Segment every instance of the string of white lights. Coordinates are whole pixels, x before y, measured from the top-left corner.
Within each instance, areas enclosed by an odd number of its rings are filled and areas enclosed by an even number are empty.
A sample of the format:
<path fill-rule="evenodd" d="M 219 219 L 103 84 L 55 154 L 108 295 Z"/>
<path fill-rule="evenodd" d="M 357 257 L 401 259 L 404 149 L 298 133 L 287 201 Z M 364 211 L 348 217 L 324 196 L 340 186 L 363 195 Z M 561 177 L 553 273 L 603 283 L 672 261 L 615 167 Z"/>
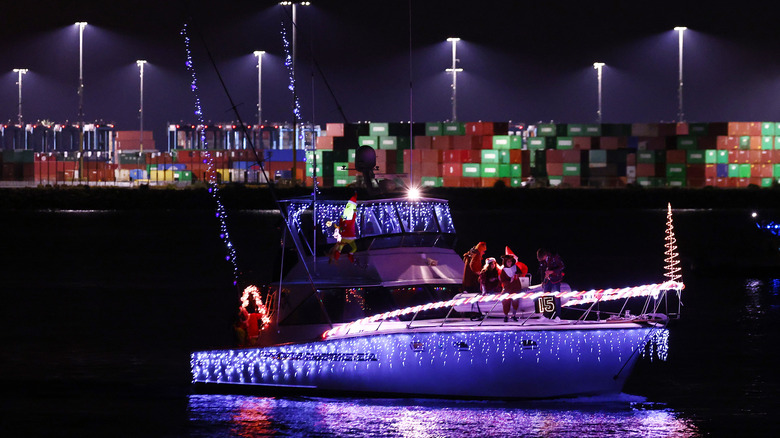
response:
<path fill-rule="evenodd" d="M 550 296 L 569 300 L 562 305 L 565 307 L 596 302 L 647 296 L 658 297 L 662 291 L 675 290 L 680 291 L 684 289 L 684 284 L 672 281 L 668 281 L 663 283 L 612 289 L 594 289 L 585 291 L 549 292 L 535 291 L 486 295 L 478 295 L 471 297 L 458 298 L 399 309 L 363 318 L 327 331 L 323 334 L 323 338 L 345 334 L 351 330 L 362 325 L 429 310 L 481 303 L 487 303 L 511 299 L 526 299 L 533 300 L 543 296 Z"/>

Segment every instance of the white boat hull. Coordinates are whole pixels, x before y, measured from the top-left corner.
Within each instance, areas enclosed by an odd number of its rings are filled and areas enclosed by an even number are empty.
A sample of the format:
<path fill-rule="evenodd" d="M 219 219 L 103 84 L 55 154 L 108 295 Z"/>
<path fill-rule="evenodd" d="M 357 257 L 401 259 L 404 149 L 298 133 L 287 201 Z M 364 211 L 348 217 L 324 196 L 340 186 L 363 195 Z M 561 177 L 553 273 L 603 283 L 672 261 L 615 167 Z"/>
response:
<path fill-rule="evenodd" d="M 570 325 L 540 329 L 512 326 L 487 327 L 483 326 L 405 329 L 363 333 L 324 341 L 269 347 L 194 352 L 191 365 L 194 382 L 203 384 L 252 385 L 260 387 L 288 387 L 335 393 L 342 392 L 445 397 L 533 399 L 619 393 L 646 343 L 660 329 L 643 324 L 624 324 Z"/>

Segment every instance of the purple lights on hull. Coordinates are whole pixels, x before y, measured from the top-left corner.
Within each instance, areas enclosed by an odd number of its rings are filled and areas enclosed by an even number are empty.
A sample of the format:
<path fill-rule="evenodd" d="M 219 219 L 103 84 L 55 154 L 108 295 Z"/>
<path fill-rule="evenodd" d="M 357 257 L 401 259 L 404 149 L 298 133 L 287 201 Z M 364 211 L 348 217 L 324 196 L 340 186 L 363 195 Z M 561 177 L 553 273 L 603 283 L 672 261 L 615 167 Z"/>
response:
<path fill-rule="evenodd" d="M 337 392 L 356 392 L 419 395 L 446 397 L 528 399 L 619 393 L 638 358 L 650 347 L 651 352 L 664 359 L 668 331 L 652 326 L 638 324 L 584 325 L 544 330 L 527 328 L 473 331 L 443 329 L 385 333 L 379 332 L 315 342 L 272 347 L 194 352 L 191 359 L 193 382 L 197 383 L 295 388 Z"/>

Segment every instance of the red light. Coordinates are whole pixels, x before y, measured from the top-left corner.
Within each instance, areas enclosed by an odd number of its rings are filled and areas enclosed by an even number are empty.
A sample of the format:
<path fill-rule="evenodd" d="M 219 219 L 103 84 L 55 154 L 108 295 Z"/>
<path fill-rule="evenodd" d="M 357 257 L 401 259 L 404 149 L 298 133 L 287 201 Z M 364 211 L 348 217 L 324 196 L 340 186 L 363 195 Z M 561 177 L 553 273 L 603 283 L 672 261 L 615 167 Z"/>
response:
<path fill-rule="evenodd" d="M 232 125 L 232 129 L 236 129 L 236 125 Z"/>

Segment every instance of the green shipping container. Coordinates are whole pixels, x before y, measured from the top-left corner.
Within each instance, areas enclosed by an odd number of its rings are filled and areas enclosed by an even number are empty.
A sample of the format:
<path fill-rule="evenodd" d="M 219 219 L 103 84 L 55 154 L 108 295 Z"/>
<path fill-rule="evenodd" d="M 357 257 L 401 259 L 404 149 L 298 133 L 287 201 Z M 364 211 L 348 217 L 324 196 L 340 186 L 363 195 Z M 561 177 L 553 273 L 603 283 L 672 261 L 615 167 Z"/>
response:
<path fill-rule="evenodd" d="M 356 182 L 356 176 L 335 176 L 334 174 L 334 178 L 333 183 L 334 187 L 346 187 Z"/>
<path fill-rule="evenodd" d="M 510 149 L 511 144 L 511 140 L 509 135 L 494 135 L 492 138 L 492 143 L 493 149 L 502 149 L 506 150 Z"/>
<path fill-rule="evenodd" d="M 656 163 L 658 160 L 658 154 L 653 150 L 643 150 L 641 151 L 637 151 L 637 163 L 648 164 Z"/>
<path fill-rule="evenodd" d="M 666 181 L 665 178 L 659 177 L 637 177 L 636 181 L 639 186 L 646 187 L 663 187 Z"/>
<path fill-rule="evenodd" d="M 562 182 L 563 178 L 564 177 L 559 175 L 557 176 L 548 176 L 548 181 L 551 187 L 552 186 L 559 186 Z"/>
<path fill-rule="evenodd" d="M 563 150 L 569 150 L 573 149 L 574 145 L 573 144 L 573 139 L 570 137 L 557 137 L 555 141 L 556 141 L 556 149 Z"/>
<path fill-rule="evenodd" d="M 739 139 L 739 149 L 745 150 L 750 148 L 750 136 L 740 136 Z"/>
<path fill-rule="evenodd" d="M 538 124 L 537 127 L 537 136 L 544 137 L 549 137 L 566 136 L 566 125 L 556 124 Z"/>
<path fill-rule="evenodd" d="M 761 127 L 761 135 L 764 136 L 773 136 L 777 135 L 776 132 L 776 127 L 777 123 L 775 122 L 762 122 Z"/>
<path fill-rule="evenodd" d="M 462 177 L 480 177 L 481 173 L 481 165 L 476 163 L 462 163 Z"/>
<path fill-rule="evenodd" d="M 696 149 L 698 145 L 698 138 L 691 136 L 677 136 L 676 139 L 677 149 L 683 149 L 687 150 Z"/>
<path fill-rule="evenodd" d="M 689 135 L 700 136 L 704 136 L 708 135 L 709 131 L 709 125 L 706 123 L 689 123 L 688 127 Z"/>
<path fill-rule="evenodd" d="M 508 178 L 512 176 L 511 167 L 513 165 L 507 164 L 499 164 L 498 167 L 498 177 L 503 178 Z"/>
<path fill-rule="evenodd" d="M 738 177 L 743 178 L 750 178 L 751 176 L 751 165 L 749 164 L 739 164 L 739 173 Z"/>
<path fill-rule="evenodd" d="M 442 187 L 443 185 L 443 178 L 441 177 L 422 177 L 421 180 L 421 186 L 424 187 Z"/>
<path fill-rule="evenodd" d="M 601 136 L 602 134 L 601 124 L 587 124 L 585 125 L 584 126 L 584 135 L 587 136 Z"/>
<path fill-rule="evenodd" d="M 369 136 L 389 136 L 389 123 L 378 123 L 371 122 L 369 125 Z"/>
<path fill-rule="evenodd" d="M 174 173 L 174 180 L 176 181 L 180 181 L 191 182 L 192 180 L 192 171 L 186 170 L 175 170 Z"/>
<path fill-rule="evenodd" d="M 686 181 L 685 177 L 675 177 L 669 176 L 666 180 L 666 185 L 669 187 L 685 187 L 686 185 Z"/>
<path fill-rule="evenodd" d="M 518 177 L 514 177 L 510 179 L 510 187 L 523 187 L 522 178 Z"/>
<path fill-rule="evenodd" d="M 686 176 L 686 164 L 667 164 L 666 169 L 666 173 L 667 179 L 676 178 L 680 178 L 684 179 Z"/>
<path fill-rule="evenodd" d="M 775 136 L 775 138 L 774 149 L 776 150 L 780 149 L 780 136 Z"/>
<path fill-rule="evenodd" d="M 581 175 L 581 163 L 563 163 L 563 176 L 577 176 Z"/>
<path fill-rule="evenodd" d="M 379 137 L 375 136 L 359 136 L 358 139 L 358 144 L 361 146 L 369 146 L 375 149 L 378 149 L 379 143 Z"/>
<path fill-rule="evenodd" d="M 705 163 L 708 164 L 716 164 L 719 162 L 717 161 L 718 155 L 717 150 L 705 150 Z"/>
<path fill-rule="evenodd" d="M 530 137 L 528 140 L 528 150 L 546 149 L 548 144 L 548 137 Z M 549 143 L 552 144 L 554 143 Z"/>
<path fill-rule="evenodd" d="M 440 122 L 429 122 L 425 124 L 425 136 L 438 136 L 443 135 L 443 124 Z"/>
<path fill-rule="evenodd" d="M 511 162 L 511 155 L 508 150 L 497 150 L 499 158 L 499 164 L 510 164 Z"/>
<path fill-rule="evenodd" d="M 581 124 L 567 124 L 566 127 L 566 136 L 572 137 L 575 136 L 585 136 L 585 125 Z"/>
<path fill-rule="evenodd" d="M 728 150 L 717 150 L 717 164 L 727 164 L 729 163 L 729 159 Z"/>
<path fill-rule="evenodd" d="M 774 178 L 761 178 L 761 187 L 772 187 L 774 182 Z"/>
<path fill-rule="evenodd" d="M 773 165 L 773 177 L 778 178 L 780 178 L 780 163 Z"/>
<path fill-rule="evenodd" d="M 774 148 L 775 138 L 774 136 L 762 136 L 762 144 L 761 149 L 764 150 L 771 150 Z"/>
<path fill-rule="evenodd" d="M 484 178 L 492 178 L 499 177 L 499 164 L 482 164 L 481 167 L 480 176 Z"/>
<path fill-rule="evenodd" d="M 728 164 L 728 171 L 727 176 L 730 178 L 738 178 L 740 169 L 739 167 L 740 165 L 735 163 L 732 163 Z"/>
<path fill-rule="evenodd" d="M 442 126 L 443 126 L 443 135 L 466 135 L 465 124 L 461 122 L 444 122 Z"/>
<path fill-rule="evenodd" d="M 510 140 L 510 149 L 522 149 L 523 147 L 523 137 L 518 135 L 511 135 L 509 136 Z"/>
<path fill-rule="evenodd" d="M 518 177 L 518 178 L 522 176 L 522 165 L 520 164 L 510 164 L 510 177 L 514 178 Z"/>
<path fill-rule="evenodd" d="M 378 136 L 379 149 L 390 150 L 394 150 L 409 149 L 410 145 L 409 138 L 407 137 L 391 136 Z"/>
<path fill-rule="evenodd" d="M 707 163 L 706 158 L 706 151 L 700 150 L 687 150 L 686 161 L 689 164 L 703 164 Z"/>
<path fill-rule="evenodd" d="M 481 150 L 481 163 L 494 164 L 498 164 L 500 161 L 500 155 L 498 150 Z"/>

